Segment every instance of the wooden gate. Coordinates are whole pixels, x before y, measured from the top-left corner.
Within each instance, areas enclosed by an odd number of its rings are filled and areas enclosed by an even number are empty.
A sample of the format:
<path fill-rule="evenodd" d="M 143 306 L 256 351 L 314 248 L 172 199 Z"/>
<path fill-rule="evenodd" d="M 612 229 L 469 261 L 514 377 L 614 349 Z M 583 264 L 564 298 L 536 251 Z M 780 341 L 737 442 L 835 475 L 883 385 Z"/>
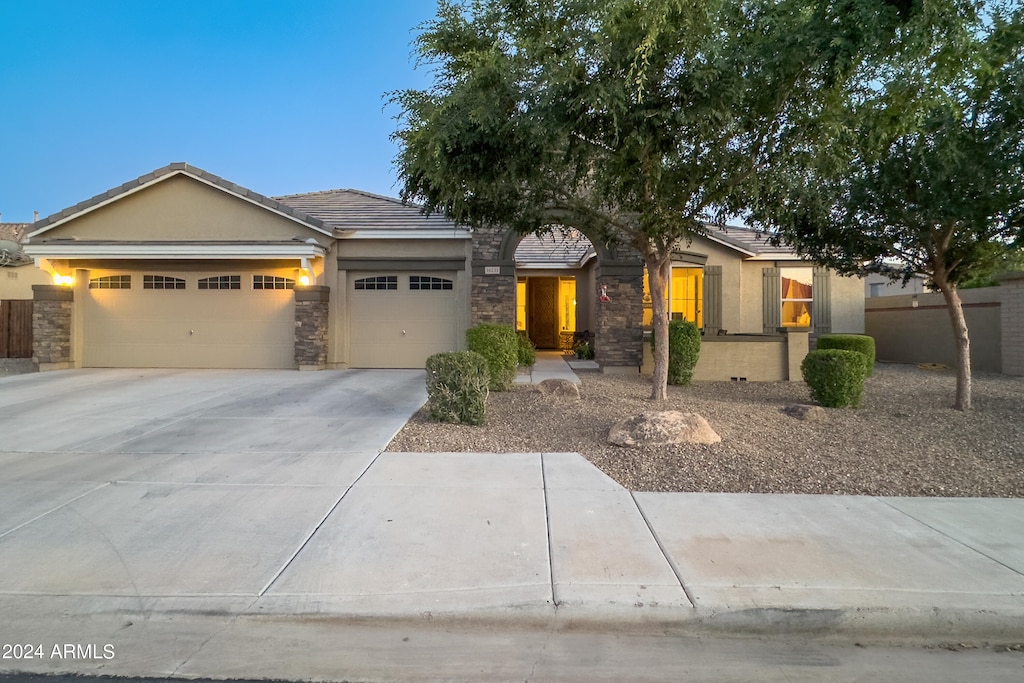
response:
<path fill-rule="evenodd" d="M 0 302 L 0 358 L 32 358 L 33 337 L 32 326 L 33 300 L 5 300 Z"/>

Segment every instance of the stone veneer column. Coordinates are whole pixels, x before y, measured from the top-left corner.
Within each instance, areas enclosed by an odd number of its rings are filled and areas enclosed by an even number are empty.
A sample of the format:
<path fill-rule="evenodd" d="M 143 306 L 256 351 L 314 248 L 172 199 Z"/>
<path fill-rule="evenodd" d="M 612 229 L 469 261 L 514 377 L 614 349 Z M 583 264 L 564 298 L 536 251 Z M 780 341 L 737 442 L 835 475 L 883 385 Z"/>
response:
<path fill-rule="evenodd" d="M 595 295 L 596 304 L 595 357 L 603 372 L 638 372 L 643 362 L 643 266 L 635 263 L 623 262 L 606 262 L 598 264 L 596 272 L 597 291 Z M 610 301 L 604 302 L 600 300 L 603 285 Z"/>
<path fill-rule="evenodd" d="M 323 370 L 326 366 L 328 330 L 329 300 L 330 288 L 325 286 L 296 286 L 294 290 L 295 304 L 295 333 L 294 346 L 295 360 L 300 371 L 311 370 Z"/>
<path fill-rule="evenodd" d="M 1000 282 L 1000 313 L 1001 329 L 1002 373 L 1007 375 L 1024 376 L 1024 272 L 1013 272 L 1001 275 L 997 278 Z"/>
<path fill-rule="evenodd" d="M 512 258 L 502 254 L 503 247 L 509 237 L 507 228 L 489 226 L 474 229 L 472 239 L 471 289 L 470 296 L 471 311 L 470 322 L 471 327 L 480 323 L 510 324 L 514 326 L 516 322 L 516 283 L 515 264 Z"/>
<path fill-rule="evenodd" d="M 38 367 L 39 371 L 58 370 L 73 367 L 72 348 L 72 326 L 73 290 L 68 287 L 53 285 L 33 285 L 33 361 Z"/>

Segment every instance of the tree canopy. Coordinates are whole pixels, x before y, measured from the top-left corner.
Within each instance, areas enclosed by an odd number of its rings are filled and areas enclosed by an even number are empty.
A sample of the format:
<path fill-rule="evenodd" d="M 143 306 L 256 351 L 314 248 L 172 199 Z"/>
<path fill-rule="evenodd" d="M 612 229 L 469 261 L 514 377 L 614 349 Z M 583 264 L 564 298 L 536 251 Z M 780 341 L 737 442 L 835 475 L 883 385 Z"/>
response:
<path fill-rule="evenodd" d="M 896 279 L 922 273 L 946 297 L 958 350 L 957 409 L 971 408 L 969 336 L 957 289 L 992 271 L 997 264 L 1013 264 L 1012 257 L 1024 244 L 1024 8 L 995 3 L 965 2 L 943 32 L 903 33 L 903 43 L 889 57 L 869 63 L 852 83 L 843 107 L 834 111 L 827 134 L 820 143 L 797 157 L 788 181 L 754 213 L 756 219 L 803 254 L 848 274 L 882 273 Z"/>
<path fill-rule="evenodd" d="M 423 26 L 416 43 L 421 61 L 435 71 L 432 88 L 393 93 L 402 111 L 395 139 L 402 145 L 397 159 L 403 197 L 469 225 L 500 224 L 527 233 L 555 223 L 580 227 L 592 240 L 627 244 L 643 257 L 650 279 L 656 352 L 652 398 L 664 398 L 667 373 L 667 318 L 664 295 L 675 244 L 705 230 L 705 225 L 739 214 L 755 200 L 780 196 L 780 162 L 797 157 L 818 138 L 825 115 L 842 99 L 849 77 L 861 70 L 866 55 L 886 52 L 911 9 L 903 0 L 777 0 L 474 0 L 462 3 L 441 0 L 436 18 Z"/>

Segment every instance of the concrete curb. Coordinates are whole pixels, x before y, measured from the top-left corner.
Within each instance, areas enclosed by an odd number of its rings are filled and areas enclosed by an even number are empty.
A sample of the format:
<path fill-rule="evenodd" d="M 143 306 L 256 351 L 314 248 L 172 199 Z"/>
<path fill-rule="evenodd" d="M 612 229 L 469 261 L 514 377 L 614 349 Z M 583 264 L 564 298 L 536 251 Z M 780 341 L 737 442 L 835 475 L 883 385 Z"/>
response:
<path fill-rule="evenodd" d="M 338 613 L 310 612 L 246 612 L 240 619 L 334 623 L 409 623 L 454 628 L 475 627 L 497 629 L 598 632 L 720 637 L 793 637 L 826 642 L 858 642 L 866 644 L 914 644 L 953 641 L 960 643 L 1017 643 L 1021 641 L 1024 610 L 1003 611 L 931 608 L 824 608 L 818 609 L 775 607 L 734 609 L 633 607 L 623 606 L 563 605 L 553 609 L 550 605 L 518 605 L 503 608 L 445 612 L 424 611 L 417 613 L 381 612 Z"/>

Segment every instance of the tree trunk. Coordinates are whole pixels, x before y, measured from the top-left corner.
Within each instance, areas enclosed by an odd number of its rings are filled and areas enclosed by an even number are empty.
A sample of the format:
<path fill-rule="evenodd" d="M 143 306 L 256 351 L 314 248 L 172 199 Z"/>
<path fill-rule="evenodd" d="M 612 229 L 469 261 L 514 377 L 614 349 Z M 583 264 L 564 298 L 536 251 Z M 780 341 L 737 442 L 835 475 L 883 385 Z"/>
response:
<path fill-rule="evenodd" d="M 947 282 L 941 282 L 935 281 L 936 285 L 944 295 L 952 327 L 957 353 L 957 381 L 955 409 L 963 411 L 971 410 L 971 381 L 970 348 L 969 332 L 963 312 L 962 303 L 955 285 Z"/>
<path fill-rule="evenodd" d="M 645 255 L 645 263 L 648 274 L 650 294 L 652 299 L 652 319 L 654 343 L 654 370 L 652 384 L 651 400 L 660 401 L 666 399 L 667 395 L 668 363 L 669 363 L 668 318 L 666 299 L 667 286 L 671 271 L 671 258 L 650 252 Z"/>

